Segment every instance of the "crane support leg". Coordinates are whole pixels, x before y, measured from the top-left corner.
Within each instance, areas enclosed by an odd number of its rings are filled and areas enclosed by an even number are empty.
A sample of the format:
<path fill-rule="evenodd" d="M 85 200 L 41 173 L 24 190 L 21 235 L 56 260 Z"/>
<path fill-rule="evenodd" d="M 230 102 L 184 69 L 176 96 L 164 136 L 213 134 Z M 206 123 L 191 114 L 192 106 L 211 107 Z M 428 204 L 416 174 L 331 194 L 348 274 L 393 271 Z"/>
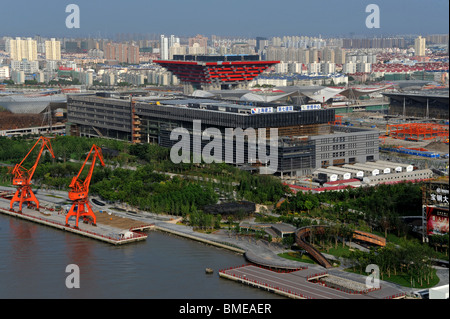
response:
<path fill-rule="evenodd" d="M 72 204 L 72 205 L 69 211 L 66 216 L 66 226 L 69 226 L 69 219 L 72 215 L 76 217 L 76 221 L 75 228 L 79 229 L 78 225 L 80 216 L 84 218 L 82 219 L 87 219 L 90 217 L 92 220 L 92 225 L 96 227 L 96 217 L 88 202 L 89 201 L 77 201 Z"/>
<path fill-rule="evenodd" d="M 10 202 L 10 209 L 12 209 L 15 202 L 19 202 L 19 212 L 22 212 L 22 206 L 24 202 L 34 202 L 36 205 L 37 209 L 39 209 L 39 202 L 33 192 L 30 186 L 24 186 L 23 187 L 19 187 L 16 191 L 13 197 Z"/>

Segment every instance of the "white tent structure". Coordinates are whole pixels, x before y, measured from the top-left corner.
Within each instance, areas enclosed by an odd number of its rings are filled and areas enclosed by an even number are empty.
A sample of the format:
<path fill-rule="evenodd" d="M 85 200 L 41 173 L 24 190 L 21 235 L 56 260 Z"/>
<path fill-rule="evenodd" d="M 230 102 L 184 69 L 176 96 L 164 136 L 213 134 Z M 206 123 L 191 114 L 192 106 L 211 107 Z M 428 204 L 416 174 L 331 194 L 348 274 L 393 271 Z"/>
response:
<path fill-rule="evenodd" d="M 388 85 L 377 87 L 353 87 L 347 88 L 338 93 L 350 99 L 357 99 L 361 96 L 362 96 L 382 91 L 383 91 L 394 86 L 390 84 Z"/>
<path fill-rule="evenodd" d="M 193 97 L 200 97 L 204 98 L 205 97 L 210 98 L 208 97 L 212 97 L 216 96 L 214 94 L 207 91 L 201 90 L 195 90 L 192 94 Z"/>
<path fill-rule="evenodd" d="M 289 95 L 291 98 L 298 97 L 306 97 L 318 103 L 323 103 L 336 96 L 341 95 L 351 100 L 355 100 L 362 96 L 386 90 L 393 87 L 392 84 L 381 86 L 375 86 L 341 87 L 309 86 L 286 86 L 276 87 L 271 90 L 263 91 L 259 93 L 249 90 L 213 90 L 209 91 L 199 90 L 195 90 L 192 94 L 193 97 L 209 98 L 212 97 L 234 99 L 242 101 L 257 102 L 272 102 L 286 99 Z"/>
<path fill-rule="evenodd" d="M 326 87 L 321 89 L 317 91 L 310 93 L 312 92 L 303 92 L 301 93 L 305 95 L 311 99 L 312 99 L 320 103 L 323 103 L 331 98 L 332 98 L 337 95 L 344 91 L 345 91 L 345 89 L 341 89 L 331 88 Z"/>
<path fill-rule="evenodd" d="M 252 93 L 247 93 L 240 98 L 241 101 L 247 101 L 266 102 L 272 102 L 277 100 L 282 99 L 292 94 L 292 93 L 279 94 L 275 95 L 258 94 Z"/>

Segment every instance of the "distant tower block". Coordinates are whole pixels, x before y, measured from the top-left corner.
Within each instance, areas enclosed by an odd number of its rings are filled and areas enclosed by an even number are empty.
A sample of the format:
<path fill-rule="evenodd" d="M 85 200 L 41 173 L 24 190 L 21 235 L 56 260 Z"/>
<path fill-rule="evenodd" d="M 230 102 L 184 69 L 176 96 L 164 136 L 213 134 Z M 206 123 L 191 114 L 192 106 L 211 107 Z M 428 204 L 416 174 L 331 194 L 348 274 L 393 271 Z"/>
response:
<path fill-rule="evenodd" d="M 279 63 L 279 61 L 260 61 L 258 55 L 227 55 L 223 56 L 195 55 L 174 55 L 173 60 L 155 60 L 155 62 L 174 74 L 183 84 L 185 93 L 188 94 L 197 89 L 206 90 L 220 90 L 241 88 L 246 88 L 249 82 L 273 65 Z"/>

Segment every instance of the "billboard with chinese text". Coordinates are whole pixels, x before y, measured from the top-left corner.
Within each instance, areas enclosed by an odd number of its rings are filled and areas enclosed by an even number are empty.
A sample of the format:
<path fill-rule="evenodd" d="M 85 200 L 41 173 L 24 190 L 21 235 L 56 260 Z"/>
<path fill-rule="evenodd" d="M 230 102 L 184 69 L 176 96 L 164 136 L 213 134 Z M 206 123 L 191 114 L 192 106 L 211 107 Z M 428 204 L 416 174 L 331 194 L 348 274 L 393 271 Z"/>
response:
<path fill-rule="evenodd" d="M 439 207 L 433 206 L 426 206 L 425 209 L 426 215 L 427 235 L 441 235 L 448 234 L 449 230 L 449 223 L 448 208 Z"/>

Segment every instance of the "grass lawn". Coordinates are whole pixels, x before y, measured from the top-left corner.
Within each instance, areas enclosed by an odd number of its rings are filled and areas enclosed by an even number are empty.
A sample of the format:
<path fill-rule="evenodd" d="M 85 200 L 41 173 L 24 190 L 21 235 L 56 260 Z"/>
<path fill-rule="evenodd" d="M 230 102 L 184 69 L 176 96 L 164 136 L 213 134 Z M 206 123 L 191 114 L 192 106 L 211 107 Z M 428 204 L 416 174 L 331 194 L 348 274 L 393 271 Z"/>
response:
<path fill-rule="evenodd" d="M 411 285 L 410 276 L 406 274 L 402 273 L 397 273 L 397 275 L 393 275 L 391 272 L 391 278 L 390 276 L 389 278 L 387 274 L 384 274 L 383 278 L 379 278 L 385 281 L 394 283 L 405 287 L 412 288 L 422 289 L 429 288 L 436 286 L 439 282 L 439 278 L 436 274 L 436 270 L 434 268 L 433 271 L 433 279 L 430 279 L 430 283 L 428 285 L 426 281 L 423 281 L 423 285 L 421 287 L 420 283 L 415 282 L 413 288 Z M 352 268 L 346 268 L 345 271 L 363 275 L 367 275 L 367 273 L 360 273 L 359 271 L 355 271 L 354 272 Z"/>
<path fill-rule="evenodd" d="M 61 199 L 65 199 L 63 197 L 50 194 L 46 194 L 45 196 L 56 198 Z"/>
<path fill-rule="evenodd" d="M 393 233 L 388 233 L 386 238 L 387 242 L 390 242 L 395 244 L 400 245 L 402 244 L 405 238 L 403 237 L 399 237 Z M 417 238 L 410 235 L 407 235 L 406 238 L 408 241 L 412 241 L 418 243 L 421 241 Z M 374 234 L 380 236 L 384 238 L 385 233 L 384 232 L 376 231 L 375 230 L 371 232 Z"/>
<path fill-rule="evenodd" d="M 287 253 L 282 253 L 278 254 L 278 256 L 291 260 L 308 263 L 314 264 L 318 264 L 308 256 L 304 254 L 305 255 L 302 255 L 298 252 L 285 252 Z"/>
<path fill-rule="evenodd" d="M 449 260 L 449 256 L 447 255 L 443 252 L 441 252 L 437 251 L 436 253 L 436 257 L 439 259 L 446 260 L 448 261 Z"/>
<path fill-rule="evenodd" d="M 351 248 L 350 247 L 346 245 L 343 247 L 342 248 L 342 243 L 338 243 L 337 248 L 333 245 L 334 246 L 327 251 L 326 249 L 319 249 L 321 253 L 329 254 L 334 256 L 337 257 L 342 257 L 349 254 Z"/>

